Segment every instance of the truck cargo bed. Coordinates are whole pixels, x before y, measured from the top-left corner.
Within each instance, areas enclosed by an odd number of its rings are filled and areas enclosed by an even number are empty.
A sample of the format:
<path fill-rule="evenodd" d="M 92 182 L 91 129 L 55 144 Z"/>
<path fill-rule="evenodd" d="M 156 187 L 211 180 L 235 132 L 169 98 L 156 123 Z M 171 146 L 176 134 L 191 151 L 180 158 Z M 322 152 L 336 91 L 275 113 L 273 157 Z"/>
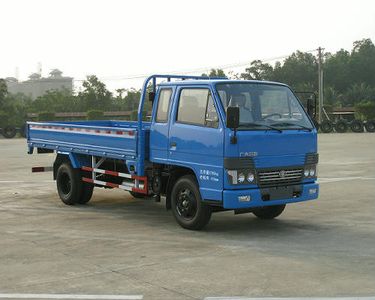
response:
<path fill-rule="evenodd" d="M 27 138 L 29 149 L 29 153 L 32 153 L 34 148 L 49 149 L 63 152 L 78 153 L 107 157 L 122 159 L 136 159 L 137 155 L 137 145 L 138 135 L 137 122 L 127 121 L 78 121 L 74 122 L 27 122 Z M 142 128 L 145 132 L 145 142 L 148 143 L 148 135 L 150 126 L 150 122 L 142 122 Z"/>

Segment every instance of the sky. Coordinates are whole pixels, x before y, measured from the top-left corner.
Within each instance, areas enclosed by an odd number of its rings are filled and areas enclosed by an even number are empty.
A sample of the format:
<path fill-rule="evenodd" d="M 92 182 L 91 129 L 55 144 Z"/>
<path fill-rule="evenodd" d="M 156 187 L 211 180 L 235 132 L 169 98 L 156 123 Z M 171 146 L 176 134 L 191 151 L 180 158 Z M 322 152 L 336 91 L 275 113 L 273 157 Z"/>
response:
<path fill-rule="evenodd" d="M 375 0 L 338 1 L 334 0 L 296 1 L 292 0 L 272 1 L 268 0 L 256 1 L 229 0 L 225 1 L 197 0 L 182 1 L 156 0 L 152 1 L 140 0 L 133 1 L 107 0 L 6 0 L 1 2 L 0 17 L 1 38 L 0 47 L 0 77 L 15 77 L 17 67 L 19 80 L 26 80 L 31 73 L 37 72 L 39 62 L 42 67 L 42 75 L 46 77 L 51 69 L 57 68 L 63 71 L 65 76 L 74 77 L 76 89 L 87 75 L 95 74 L 112 90 L 119 88 L 140 87 L 144 76 L 156 73 L 180 72 L 199 75 L 213 67 L 225 67 L 226 72 L 232 70 L 238 72 L 254 59 L 259 59 L 274 62 L 274 58 L 290 55 L 296 50 L 307 51 L 316 49 L 320 46 L 330 53 L 343 48 L 351 51 L 353 41 L 369 37 L 375 43 Z"/>

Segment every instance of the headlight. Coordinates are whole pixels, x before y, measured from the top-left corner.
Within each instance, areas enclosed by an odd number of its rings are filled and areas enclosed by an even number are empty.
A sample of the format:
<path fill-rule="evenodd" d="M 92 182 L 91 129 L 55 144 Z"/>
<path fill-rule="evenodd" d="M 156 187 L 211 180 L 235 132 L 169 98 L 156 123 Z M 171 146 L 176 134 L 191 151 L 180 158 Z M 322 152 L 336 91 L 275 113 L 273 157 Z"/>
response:
<path fill-rule="evenodd" d="M 309 165 L 311 166 L 306 166 L 306 169 L 304 171 L 304 176 L 305 178 L 309 178 L 316 177 L 317 174 L 316 169 L 316 165 Z"/>
<path fill-rule="evenodd" d="M 254 174 L 250 172 L 250 174 L 249 172 L 247 176 L 247 180 L 250 184 L 251 183 L 253 182 L 255 178 Z"/>
<path fill-rule="evenodd" d="M 239 184 L 244 183 L 245 179 L 245 175 L 242 173 L 241 172 L 238 176 L 238 183 L 241 183 Z"/>

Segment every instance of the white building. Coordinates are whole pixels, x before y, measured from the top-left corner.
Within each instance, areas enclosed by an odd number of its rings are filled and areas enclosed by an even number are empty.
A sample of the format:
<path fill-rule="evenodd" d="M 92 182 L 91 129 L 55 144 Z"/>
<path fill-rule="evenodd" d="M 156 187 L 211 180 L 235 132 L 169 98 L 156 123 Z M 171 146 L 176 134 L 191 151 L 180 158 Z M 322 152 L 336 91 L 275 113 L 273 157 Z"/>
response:
<path fill-rule="evenodd" d="M 34 73 L 29 76 L 29 80 L 20 82 L 15 78 L 9 77 L 5 79 L 8 87 L 8 92 L 13 94 L 22 93 L 26 95 L 31 97 L 33 100 L 40 96 L 44 95 L 47 91 L 52 90 L 61 90 L 65 89 L 72 92 L 73 88 L 73 77 L 66 77 L 62 76 L 62 71 L 55 69 L 50 72 L 50 76 L 46 78 L 41 77 L 41 75 L 37 73 Z"/>

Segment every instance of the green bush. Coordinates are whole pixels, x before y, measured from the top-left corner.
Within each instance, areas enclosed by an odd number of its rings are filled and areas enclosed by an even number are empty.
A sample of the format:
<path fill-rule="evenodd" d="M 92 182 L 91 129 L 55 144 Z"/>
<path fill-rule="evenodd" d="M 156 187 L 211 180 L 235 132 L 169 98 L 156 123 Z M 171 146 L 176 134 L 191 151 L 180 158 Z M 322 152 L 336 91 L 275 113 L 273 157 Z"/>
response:
<path fill-rule="evenodd" d="M 100 110 L 89 110 L 87 113 L 87 120 L 103 120 L 104 118 L 104 112 Z"/>
<path fill-rule="evenodd" d="M 53 121 L 55 118 L 55 113 L 46 111 L 45 111 L 38 113 L 38 121 Z"/>
<path fill-rule="evenodd" d="M 363 101 L 356 105 L 355 106 L 356 114 L 360 119 L 365 120 L 374 120 L 375 118 L 375 102 L 365 101 Z"/>
<path fill-rule="evenodd" d="M 133 110 L 131 113 L 130 118 L 131 121 L 137 121 L 138 119 L 138 112 L 137 110 Z M 151 112 L 143 111 L 142 114 L 142 120 L 145 121 L 150 121 L 150 116 Z"/>
<path fill-rule="evenodd" d="M 1 111 L 0 109 L 0 127 L 4 127 L 8 125 L 8 119 L 9 119 L 8 115 L 5 111 Z"/>
<path fill-rule="evenodd" d="M 138 114 L 137 110 L 133 110 L 131 113 L 130 118 L 131 121 L 137 121 L 138 119 Z"/>

